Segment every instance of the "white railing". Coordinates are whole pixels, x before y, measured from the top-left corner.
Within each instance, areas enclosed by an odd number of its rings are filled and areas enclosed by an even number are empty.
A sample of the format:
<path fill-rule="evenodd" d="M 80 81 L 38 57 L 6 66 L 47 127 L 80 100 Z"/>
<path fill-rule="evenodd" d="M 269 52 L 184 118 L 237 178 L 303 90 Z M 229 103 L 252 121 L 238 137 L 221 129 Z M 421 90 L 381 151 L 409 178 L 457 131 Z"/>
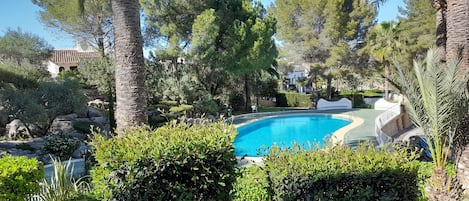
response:
<path fill-rule="evenodd" d="M 400 115 L 401 111 L 401 106 L 400 101 L 399 103 L 392 107 L 387 110 L 378 116 L 375 120 L 375 132 L 378 143 L 381 146 L 387 143 L 392 142 L 392 138 L 382 130 L 382 128 L 394 119 Z"/>

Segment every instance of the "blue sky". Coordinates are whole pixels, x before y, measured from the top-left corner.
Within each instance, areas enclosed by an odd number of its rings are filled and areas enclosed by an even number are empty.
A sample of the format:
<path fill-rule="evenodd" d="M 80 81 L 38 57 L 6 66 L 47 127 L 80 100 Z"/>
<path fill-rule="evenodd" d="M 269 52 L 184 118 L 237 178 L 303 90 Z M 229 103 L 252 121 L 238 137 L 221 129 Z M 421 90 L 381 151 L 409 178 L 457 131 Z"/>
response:
<path fill-rule="evenodd" d="M 3 35 L 6 29 L 9 28 L 15 29 L 18 27 L 24 31 L 33 33 L 43 38 L 56 49 L 73 48 L 74 46 L 73 38 L 69 35 L 63 32 L 46 27 L 39 21 L 38 12 L 40 8 L 35 5 L 29 0 L 1 0 L 0 13 L 0 35 Z M 397 19 L 397 7 L 404 5 L 402 0 L 390 0 L 379 9 L 378 21 L 388 21 Z M 273 0 L 262 0 L 263 5 L 269 5 Z"/>

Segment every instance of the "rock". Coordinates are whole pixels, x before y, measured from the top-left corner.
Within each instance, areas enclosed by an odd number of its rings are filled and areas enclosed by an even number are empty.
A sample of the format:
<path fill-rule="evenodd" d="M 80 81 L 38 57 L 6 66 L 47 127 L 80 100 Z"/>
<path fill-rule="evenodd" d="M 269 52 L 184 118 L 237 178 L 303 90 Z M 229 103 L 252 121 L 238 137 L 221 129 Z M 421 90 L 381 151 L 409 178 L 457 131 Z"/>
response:
<path fill-rule="evenodd" d="M 78 117 L 78 115 L 74 113 L 71 114 L 59 116 L 54 120 L 61 121 L 73 121 L 77 119 Z"/>
<path fill-rule="evenodd" d="M 49 132 L 54 134 L 65 133 L 70 133 L 75 131 L 73 127 L 72 121 L 62 121 L 55 119 L 57 120 L 54 120 L 49 130 Z"/>
<path fill-rule="evenodd" d="M 104 109 L 105 107 L 106 109 L 109 103 L 107 102 L 105 102 L 100 99 L 96 99 L 92 101 L 90 101 L 88 102 L 88 106 Z"/>
<path fill-rule="evenodd" d="M 104 116 L 102 112 L 101 111 L 97 109 L 92 107 L 88 107 L 87 112 L 87 116 L 88 118 L 97 117 L 102 117 Z"/>
<path fill-rule="evenodd" d="M 34 138 L 33 140 L 28 142 L 29 145 L 36 150 L 41 150 L 43 147 L 45 142 L 43 138 Z"/>
<path fill-rule="evenodd" d="M 84 154 L 92 149 L 91 148 L 91 147 L 83 143 L 80 143 L 79 149 L 78 147 L 72 154 L 72 157 L 75 158 L 83 158 Z"/>
<path fill-rule="evenodd" d="M 15 140 L 21 138 L 25 139 L 30 137 L 27 130 L 25 126 L 20 120 L 16 119 L 6 125 L 7 135 L 5 136 L 9 139 L 7 140 Z"/>
<path fill-rule="evenodd" d="M 84 134 L 76 132 L 71 132 L 73 133 L 69 133 L 69 134 L 71 137 L 79 139 L 81 141 L 83 141 L 88 137 Z"/>
<path fill-rule="evenodd" d="M 102 125 L 104 125 L 108 123 L 108 122 L 107 118 L 103 117 L 93 117 L 89 119 L 93 122 L 94 122 L 98 123 Z"/>

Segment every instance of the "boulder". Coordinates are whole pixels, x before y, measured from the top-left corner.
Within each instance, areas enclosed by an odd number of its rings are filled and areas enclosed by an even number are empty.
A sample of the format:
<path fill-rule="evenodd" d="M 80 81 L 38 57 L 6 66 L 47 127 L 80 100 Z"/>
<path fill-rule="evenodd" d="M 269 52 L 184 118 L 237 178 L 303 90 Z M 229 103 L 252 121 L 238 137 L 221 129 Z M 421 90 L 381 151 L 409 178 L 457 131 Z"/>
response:
<path fill-rule="evenodd" d="M 93 107 L 100 108 L 104 109 L 105 107 L 106 109 L 109 103 L 104 101 L 100 99 L 96 99 L 92 101 L 90 101 L 88 102 L 88 106 Z"/>
<path fill-rule="evenodd" d="M 74 113 L 71 114 L 65 115 L 64 115 L 56 117 L 56 119 L 54 120 L 61 121 L 73 121 L 77 119 L 78 117 L 78 115 Z"/>
<path fill-rule="evenodd" d="M 104 116 L 102 112 L 103 111 L 101 111 L 97 109 L 92 107 L 88 107 L 87 110 L 87 116 L 88 118 L 97 117 L 102 117 Z"/>
<path fill-rule="evenodd" d="M 29 138 L 30 136 L 25 125 L 18 119 L 16 119 L 14 120 L 8 124 L 6 126 L 7 133 L 6 136 L 8 139 L 9 140 L 15 140 L 21 138 L 26 139 L 24 138 Z"/>
<path fill-rule="evenodd" d="M 54 120 L 49 130 L 50 133 L 58 134 L 61 133 L 70 133 L 75 131 L 73 127 L 72 121 L 62 121 L 55 119 L 57 120 Z"/>
<path fill-rule="evenodd" d="M 72 158 L 83 158 L 84 154 L 92 149 L 91 148 L 91 147 L 83 143 L 80 143 L 80 145 L 72 154 Z"/>
<path fill-rule="evenodd" d="M 103 117 L 93 117 L 89 119 L 93 122 L 94 122 L 98 123 L 102 125 L 104 125 L 108 123 L 108 122 L 107 118 Z"/>

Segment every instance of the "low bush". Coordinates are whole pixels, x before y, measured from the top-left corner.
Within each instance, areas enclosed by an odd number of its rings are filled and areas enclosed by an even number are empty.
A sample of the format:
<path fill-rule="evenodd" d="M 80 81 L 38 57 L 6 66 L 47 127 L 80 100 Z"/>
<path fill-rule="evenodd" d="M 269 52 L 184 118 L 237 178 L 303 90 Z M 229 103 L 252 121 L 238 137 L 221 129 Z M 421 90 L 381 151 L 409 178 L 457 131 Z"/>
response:
<path fill-rule="evenodd" d="M 29 195 L 37 193 L 40 191 L 40 187 L 39 182 L 43 179 L 44 175 L 44 171 L 43 164 L 39 162 L 35 159 L 29 159 L 26 157 L 21 156 L 21 157 L 5 155 L 0 159 L 0 200 L 17 201 L 24 201 Z"/>
<path fill-rule="evenodd" d="M 220 200 L 229 199 L 229 194 L 236 179 L 237 174 L 235 168 L 236 160 L 232 143 L 235 135 L 235 128 L 222 123 L 216 123 L 204 125 L 189 125 L 172 122 L 154 131 L 144 128 L 123 132 L 120 137 L 107 139 L 97 135 L 92 143 L 95 150 L 95 157 L 98 164 L 91 172 L 92 179 L 95 189 L 94 193 L 104 200 Z"/>
<path fill-rule="evenodd" d="M 240 168 L 241 175 L 239 176 L 234 185 L 233 189 L 231 193 L 233 201 L 266 201 L 271 200 L 268 191 L 268 182 L 267 177 L 264 171 L 260 167 L 256 166 L 249 166 L 251 167 Z"/>
<path fill-rule="evenodd" d="M 88 121 L 74 121 L 72 125 L 75 130 L 83 134 L 91 134 L 93 128 L 94 129 L 102 129 L 102 127 L 99 123 Z"/>
<path fill-rule="evenodd" d="M 277 105 L 277 107 L 312 107 L 312 102 L 311 98 L 312 98 L 310 94 L 303 94 L 292 92 L 286 92 L 282 93 L 278 93 L 276 97 Z"/>
<path fill-rule="evenodd" d="M 272 200 L 416 200 L 423 197 L 418 185 L 425 176 L 419 176 L 420 162 L 414 160 L 415 154 L 408 155 L 405 150 L 397 149 L 391 153 L 385 150 L 376 148 L 369 144 L 365 144 L 354 149 L 344 146 L 337 146 L 319 150 L 312 150 L 306 151 L 298 146 L 290 149 L 272 148 L 270 154 L 266 156 L 265 169 L 269 183 L 269 190 L 272 194 Z"/>
<path fill-rule="evenodd" d="M 52 134 L 45 137 L 45 142 L 42 151 L 46 154 L 53 154 L 58 157 L 62 160 L 67 160 L 71 157 L 73 152 L 77 149 L 80 143 L 79 139 L 76 138 L 69 135 L 63 134 Z"/>

